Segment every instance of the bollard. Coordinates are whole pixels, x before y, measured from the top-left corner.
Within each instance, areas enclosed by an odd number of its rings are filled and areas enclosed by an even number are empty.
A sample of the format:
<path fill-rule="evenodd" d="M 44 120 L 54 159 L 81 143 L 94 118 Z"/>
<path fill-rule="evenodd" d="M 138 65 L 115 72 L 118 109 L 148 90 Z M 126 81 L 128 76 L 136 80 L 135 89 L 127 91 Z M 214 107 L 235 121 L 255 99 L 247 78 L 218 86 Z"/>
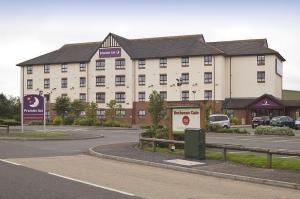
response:
<path fill-rule="evenodd" d="M 271 169 L 272 167 L 272 154 L 269 150 L 267 153 L 267 166 L 266 164 L 267 168 Z"/>
<path fill-rule="evenodd" d="M 227 161 L 227 149 L 225 148 L 223 148 L 223 155 L 224 161 Z"/>

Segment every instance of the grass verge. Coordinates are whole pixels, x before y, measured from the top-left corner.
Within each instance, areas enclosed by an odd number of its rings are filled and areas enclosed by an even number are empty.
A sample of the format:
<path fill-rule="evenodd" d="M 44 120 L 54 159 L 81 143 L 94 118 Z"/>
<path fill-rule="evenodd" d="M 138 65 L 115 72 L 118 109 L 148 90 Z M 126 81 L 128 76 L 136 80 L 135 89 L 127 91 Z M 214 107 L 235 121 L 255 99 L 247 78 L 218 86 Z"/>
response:
<path fill-rule="evenodd" d="M 0 133 L 0 137 L 15 137 L 32 138 L 44 138 L 59 137 L 63 137 L 68 135 L 62 132 L 37 132 L 25 131 L 24 133 L 20 132 L 11 132 L 8 134 L 4 133 Z"/>
<path fill-rule="evenodd" d="M 227 157 L 228 161 L 229 161 L 252 167 L 265 168 L 267 160 L 266 156 L 267 155 L 248 152 L 237 153 L 235 152 L 228 152 Z M 286 158 L 282 158 L 282 156 L 273 156 L 272 161 L 272 168 L 277 169 L 299 170 L 300 170 L 300 159 Z M 219 151 L 210 150 L 206 150 L 206 159 L 222 160 L 223 158 L 223 153 Z M 184 150 L 182 149 L 176 149 L 174 153 L 167 148 L 165 148 L 157 147 L 156 149 L 158 153 L 164 153 L 176 155 L 184 156 Z M 153 151 L 152 147 L 148 147 L 144 149 L 148 151 Z"/>

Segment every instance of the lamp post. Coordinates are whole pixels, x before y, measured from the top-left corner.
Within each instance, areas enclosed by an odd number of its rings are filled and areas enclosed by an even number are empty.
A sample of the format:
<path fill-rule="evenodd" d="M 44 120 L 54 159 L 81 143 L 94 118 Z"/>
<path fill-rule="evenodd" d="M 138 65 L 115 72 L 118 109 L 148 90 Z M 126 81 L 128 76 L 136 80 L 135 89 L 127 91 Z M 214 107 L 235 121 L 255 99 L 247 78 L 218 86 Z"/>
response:
<path fill-rule="evenodd" d="M 54 90 L 56 90 L 56 88 L 52 88 L 54 89 L 51 89 L 51 91 L 47 92 L 48 98 L 47 100 L 48 104 L 48 118 L 50 122 L 51 116 L 51 108 L 50 97 Z"/>
<path fill-rule="evenodd" d="M 182 80 L 183 82 L 182 78 L 176 78 L 177 84 L 177 86 L 179 86 L 180 97 L 180 101 L 182 101 L 182 95 L 181 90 Z"/>

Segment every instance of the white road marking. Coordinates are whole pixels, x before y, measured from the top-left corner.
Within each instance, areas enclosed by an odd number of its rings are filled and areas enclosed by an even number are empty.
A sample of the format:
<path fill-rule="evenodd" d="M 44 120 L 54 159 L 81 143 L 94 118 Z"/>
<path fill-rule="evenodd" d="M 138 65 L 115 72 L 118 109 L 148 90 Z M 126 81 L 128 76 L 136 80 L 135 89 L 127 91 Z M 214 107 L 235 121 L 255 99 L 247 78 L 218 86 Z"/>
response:
<path fill-rule="evenodd" d="M 88 182 L 76 179 L 69 177 L 68 177 L 54 173 L 49 172 L 49 173 L 47 174 L 52 175 L 66 179 L 77 182 L 85 184 L 96 187 L 111 191 L 119 193 L 130 196 L 134 196 L 136 195 L 126 192 L 122 191 L 107 187 L 102 186 Z"/>
<path fill-rule="evenodd" d="M 18 166 L 22 165 L 20 164 L 6 160 L 2 159 L 0 159 L 0 161 L 4 162 Z"/>
<path fill-rule="evenodd" d="M 292 140 L 278 140 L 276 141 L 270 141 L 274 143 L 283 142 L 287 142 Z"/>

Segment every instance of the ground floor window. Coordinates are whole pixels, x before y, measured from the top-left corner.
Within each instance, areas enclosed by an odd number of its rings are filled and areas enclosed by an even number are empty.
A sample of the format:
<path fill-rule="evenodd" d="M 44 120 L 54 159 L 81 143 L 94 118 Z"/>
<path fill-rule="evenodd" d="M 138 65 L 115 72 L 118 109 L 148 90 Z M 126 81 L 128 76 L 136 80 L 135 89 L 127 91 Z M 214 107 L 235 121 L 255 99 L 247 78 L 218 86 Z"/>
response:
<path fill-rule="evenodd" d="M 105 110 L 103 109 L 99 109 L 101 110 L 97 110 L 96 115 L 98 119 L 104 119 L 105 117 Z"/>
<path fill-rule="evenodd" d="M 116 110 L 116 117 L 119 118 L 125 118 L 126 112 L 125 110 Z"/>
<path fill-rule="evenodd" d="M 141 118 L 145 118 L 146 114 L 146 111 L 144 110 L 139 110 L 138 113 L 138 117 Z"/>
<path fill-rule="evenodd" d="M 205 90 L 204 93 L 204 100 L 212 100 L 212 90 Z"/>

